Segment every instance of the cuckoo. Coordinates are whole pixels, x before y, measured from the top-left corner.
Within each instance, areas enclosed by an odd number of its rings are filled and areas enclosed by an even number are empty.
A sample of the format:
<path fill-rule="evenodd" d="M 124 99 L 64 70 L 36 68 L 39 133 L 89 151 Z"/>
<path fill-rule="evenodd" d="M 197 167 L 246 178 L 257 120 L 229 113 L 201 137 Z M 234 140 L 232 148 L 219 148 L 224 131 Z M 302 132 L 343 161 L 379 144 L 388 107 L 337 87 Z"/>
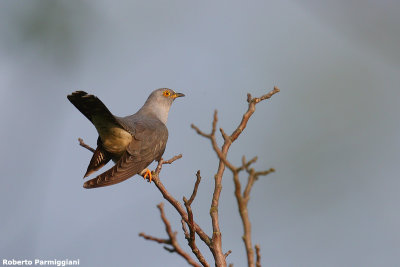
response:
<path fill-rule="evenodd" d="M 67 96 L 70 102 L 85 116 L 90 120 L 95 127 L 99 135 L 97 142 L 97 147 L 91 159 L 84 177 L 87 177 L 104 166 L 112 159 L 116 164 L 108 170 L 94 178 L 84 183 L 83 187 L 88 188 L 94 188 L 112 185 L 123 181 L 131 177 L 136 174 L 140 174 L 151 182 L 152 176 L 151 171 L 147 168 L 154 160 L 159 161 L 164 152 L 168 137 L 168 132 L 166 124 L 170 107 L 175 99 L 185 95 L 166 88 L 161 88 L 152 92 L 142 107 L 135 114 L 124 117 L 119 117 L 112 114 L 99 98 L 83 91 L 77 91 Z"/>

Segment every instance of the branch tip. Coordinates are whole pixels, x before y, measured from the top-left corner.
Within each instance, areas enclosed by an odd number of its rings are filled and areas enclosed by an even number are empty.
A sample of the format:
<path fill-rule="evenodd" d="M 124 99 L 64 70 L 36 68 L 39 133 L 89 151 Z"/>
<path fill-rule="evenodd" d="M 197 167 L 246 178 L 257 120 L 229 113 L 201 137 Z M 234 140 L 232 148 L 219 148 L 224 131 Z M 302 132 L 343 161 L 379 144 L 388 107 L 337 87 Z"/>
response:
<path fill-rule="evenodd" d="M 257 244 L 255 245 L 256 255 L 256 267 L 261 267 L 261 257 L 260 248 L 259 244 Z"/>
<path fill-rule="evenodd" d="M 250 103 L 252 99 L 251 94 L 249 93 L 247 93 L 247 102 Z"/>
<path fill-rule="evenodd" d="M 94 149 L 88 145 L 84 143 L 83 139 L 82 138 L 78 138 L 79 144 L 81 146 L 87 149 L 93 153 L 95 152 L 95 149 Z"/>
<path fill-rule="evenodd" d="M 200 265 L 188 254 L 181 248 L 177 240 L 176 235 L 177 237 L 177 232 L 172 231 L 170 223 L 166 217 L 164 211 L 164 203 L 162 202 L 157 205 L 157 206 L 160 212 L 160 214 L 161 218 L 165 225 L 165 229 L 169 239 L 162 239 L 149 236 L 143 233 L 141 233 L 138 235 L 148 240 L 154 241 L 160 243 L 172 246 L 172 248 L 165 246 L 163 248 L 168 251 L 172 253 L 175 252 L 177 253 L 185 259 L 188 263 L 189 264 L 195 267 L 200 267 Z"/>
<path fill-rule="evenodd" d="M 225 259 L 230 255 L 232 251 L 230 250 L 228 251 L 224 254 Z"/>

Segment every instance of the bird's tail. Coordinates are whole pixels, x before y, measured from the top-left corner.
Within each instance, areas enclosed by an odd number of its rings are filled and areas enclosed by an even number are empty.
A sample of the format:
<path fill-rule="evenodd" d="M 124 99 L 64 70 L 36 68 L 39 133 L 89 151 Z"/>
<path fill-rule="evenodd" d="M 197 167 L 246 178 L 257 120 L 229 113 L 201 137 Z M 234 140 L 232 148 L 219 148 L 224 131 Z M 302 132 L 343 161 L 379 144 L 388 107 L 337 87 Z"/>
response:
<path fill-rule="evenodd" d="M 93 95 L 87 93 L 83 91 L 77 91 L 67 96 L 68 100 L 84 115 L 94 124 L 100 119 L 102 121 L 119 125 L 120 124 L 114 116 L 108 109 L 100 99 Z"/>

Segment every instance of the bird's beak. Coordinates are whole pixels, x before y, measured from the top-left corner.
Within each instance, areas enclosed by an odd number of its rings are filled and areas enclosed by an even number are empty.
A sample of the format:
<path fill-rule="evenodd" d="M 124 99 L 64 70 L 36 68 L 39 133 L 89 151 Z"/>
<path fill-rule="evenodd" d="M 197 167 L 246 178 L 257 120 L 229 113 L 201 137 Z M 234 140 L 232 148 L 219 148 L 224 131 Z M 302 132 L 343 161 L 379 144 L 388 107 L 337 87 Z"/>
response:
<path fill-rule="evenodd" d="M 179 97 L 183 97 L 186 96 L 182 93 L 177 93 L 173 94 L 173 97 L 174 99 Z"/>

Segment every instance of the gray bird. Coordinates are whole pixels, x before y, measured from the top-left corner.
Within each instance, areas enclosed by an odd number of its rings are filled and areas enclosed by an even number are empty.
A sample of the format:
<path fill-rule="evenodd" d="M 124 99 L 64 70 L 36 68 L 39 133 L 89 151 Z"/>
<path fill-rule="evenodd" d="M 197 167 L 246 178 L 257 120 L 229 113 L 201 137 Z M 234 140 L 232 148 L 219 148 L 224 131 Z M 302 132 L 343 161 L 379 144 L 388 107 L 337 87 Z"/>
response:
<path fill-rule="evenodd" d="M 112 185 L 123 181 L 131 177 L 136 174 L 140 174 L 151 182 L 151 172 L 146 167 L 155 160 L 159 161 L 164 152 L 168 137 L 168 132 L 166 124 L 170 107 L 174 100 L 178 97 L 184 97 L 183 93 L 177 93 L 170 89 L 166 88 L 161 88 L 152 92 L 142 107 L 135 114 L 124 117 L 120 117 L 114 116 L 102 102 L 95 96 L 82 91 L 77 91 L 67 96 L 70 102 L 84 115 L 91 121 L 96 128 L 99 135 L 97 142 L 97 147 L 93 155 L 86 172 L 84 178 L 103 167 L 111 160 L 115 162 L 114 166 L 108 170 L 94 178 L 84 183 L 83 187 L 88 188 L 94 188 Z"/>

